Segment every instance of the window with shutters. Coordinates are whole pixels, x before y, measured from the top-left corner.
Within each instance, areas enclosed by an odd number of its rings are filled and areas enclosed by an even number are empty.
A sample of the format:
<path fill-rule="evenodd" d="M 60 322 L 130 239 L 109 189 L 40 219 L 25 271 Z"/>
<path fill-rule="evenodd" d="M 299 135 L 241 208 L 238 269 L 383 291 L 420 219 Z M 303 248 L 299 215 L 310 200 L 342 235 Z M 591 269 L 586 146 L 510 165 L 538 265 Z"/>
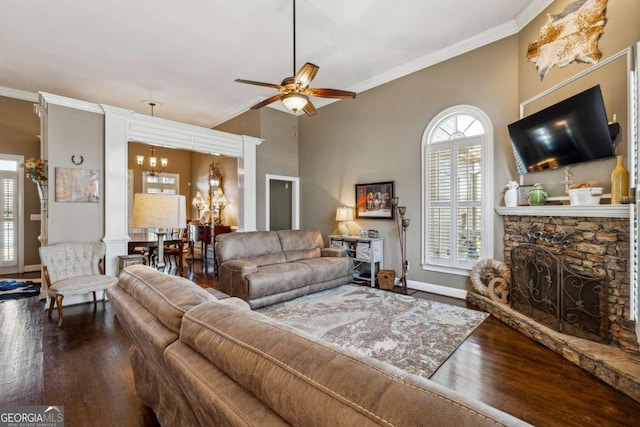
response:
<path fill-rule="evenodd" d="M 467 274 L 471 267 L 481 259 L 493 257 L 493 218 L 491 208 L 493 202 L 492 149 L 492 126 L 485 113 L 473 106 L 458 106 L 447 109 L 436 116 L 426 128 L 422 141 L 423 183 L 423 246 L 422 263 L 424 269 L 457 274 Z"/>
<path fill-rule="evenodd" d="M 17 207 L 18 196 L 17 191 L 18 175 L 18 161 L 11 159 L 0 159 L 0 205 L 2 212 L 0 219 L 0 267 L 16 266 L 18 262 L 18 228 Z"/>

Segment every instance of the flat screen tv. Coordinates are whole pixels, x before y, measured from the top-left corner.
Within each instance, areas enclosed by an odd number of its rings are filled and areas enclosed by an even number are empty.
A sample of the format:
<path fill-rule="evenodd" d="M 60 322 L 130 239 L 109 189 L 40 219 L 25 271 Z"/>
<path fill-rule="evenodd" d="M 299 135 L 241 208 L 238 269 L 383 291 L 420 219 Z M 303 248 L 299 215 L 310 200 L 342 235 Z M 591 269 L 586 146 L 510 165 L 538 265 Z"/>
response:
<path fill-rule="evenodd" d="M 568 165 L 614 157 L 614 151 L 600 86 L 598 85 L 508 125 L 515 159 L 519 174 L 557 168 Z"/>

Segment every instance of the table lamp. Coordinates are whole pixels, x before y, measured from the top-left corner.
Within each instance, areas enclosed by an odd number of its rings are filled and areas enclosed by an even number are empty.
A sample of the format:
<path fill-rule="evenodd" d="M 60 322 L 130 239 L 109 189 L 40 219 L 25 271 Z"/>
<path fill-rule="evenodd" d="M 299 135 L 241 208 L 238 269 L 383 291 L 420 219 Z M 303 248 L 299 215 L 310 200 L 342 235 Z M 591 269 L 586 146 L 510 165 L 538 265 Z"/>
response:
<path fill-rule="evenodd" d="M 164 270 L 164 238 L 167 228 L 186 228 L 186 197 L 181 195 L 139 193 L 134 195 L 132 226 L 138 228 L 152 228 L 157 229 L 153 232 L 158 236 L 158 260 L 156 267 L 160 270 Z"/>
<path fill-rule="evenodd" d="M 200 217 L 200 213 L 206 205 L 206 201 L 202 195 L 200 191 L 197 191 L 195 196 L 192 201 L 192 206 L 196 208 L 197 210 L 197 218 L 199 222 Z"/>
<path fill-rule="evenodd" d="M 354 220 L 353 208 L 345 207 L 338 207 L 336 214 L 336 221 L 340 221 L 339 227 L 339 231 L 341 236 L 348 236 L 350 232 L 347 222 Z"/>

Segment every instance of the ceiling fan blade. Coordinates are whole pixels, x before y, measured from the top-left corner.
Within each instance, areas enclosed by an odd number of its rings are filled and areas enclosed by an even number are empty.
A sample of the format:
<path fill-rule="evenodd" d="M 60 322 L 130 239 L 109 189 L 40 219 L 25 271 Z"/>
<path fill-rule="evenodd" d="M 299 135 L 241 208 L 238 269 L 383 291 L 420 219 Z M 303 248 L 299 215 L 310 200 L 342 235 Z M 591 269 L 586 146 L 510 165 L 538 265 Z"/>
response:
<path fill-rule="evenodd" d="M 310 94 L 309 95 L 318 97 L 329 98 L 337 98 L 344 99 L 348 98 L 355 99 L 357 93 L 348 91 L 332 89 L 322 88 L 310 88 L 306 91 Z"/>
<path fill-rule="evenodd" d="M 312 116 L 317 114 L 317 112 L 312 102 L 309 100 L 305 106 L 304 105 L 303 110 L 308 116 Z"/>
<path fill-rule="evenodd" d="M 250 109 L 255 110 L 263 107 L 267 105 L 280 99 L 281 95 L 282 94 L 277 94 L 260 102 L 250 107 Z"/>
<path fill-rule="evenodd" d="M 311 82 L 318 72 L 319 67 L 311 63 L 307 62 L 299 70 L 294 77 L 294 82 L 302 87 L 307 87 Z"/>
<path fill-rule="evenodd" d="M 281 85 L 269 83 L 260 82 L 248 80 L 240 79 L 236 79 L 235 82 L 254 85 L 267 87 L 274 88 L 280 90 L 284 89 Z"/>

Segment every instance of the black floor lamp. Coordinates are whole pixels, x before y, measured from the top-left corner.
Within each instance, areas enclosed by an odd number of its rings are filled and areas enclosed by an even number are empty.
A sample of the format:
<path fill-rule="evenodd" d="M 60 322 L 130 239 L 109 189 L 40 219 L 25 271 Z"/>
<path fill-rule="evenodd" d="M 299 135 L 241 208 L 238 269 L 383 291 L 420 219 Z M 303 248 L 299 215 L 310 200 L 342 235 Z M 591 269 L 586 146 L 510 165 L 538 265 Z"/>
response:
<path fill-rule="evenodd" d="M 406 256 L 406 232 L 411 220 L 404 217 L 406 213 L 406 206 L 398 206 L 399 197 L 394 197 L 392 200 L 392 206 L 396 213 L 396 220 L 399 238 L 401 253 L 401 267 L 402 271 L 401 276 L 402 292 L 406 294 L 407 292 L 407 283 L 406 278 L 408 267 Z"/>

